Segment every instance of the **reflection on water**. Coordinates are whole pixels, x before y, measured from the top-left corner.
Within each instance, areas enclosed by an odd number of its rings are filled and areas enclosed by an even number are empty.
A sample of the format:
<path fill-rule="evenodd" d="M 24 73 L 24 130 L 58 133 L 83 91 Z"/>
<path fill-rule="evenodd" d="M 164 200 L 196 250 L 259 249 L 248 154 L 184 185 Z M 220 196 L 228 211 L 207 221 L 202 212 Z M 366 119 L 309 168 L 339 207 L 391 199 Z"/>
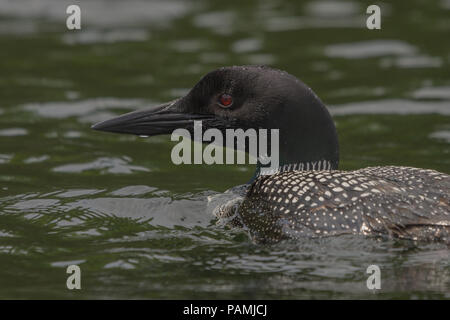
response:
<path fill-rule="evenodd" d="M 66 118 L 74 116 L 90 116 L 97 111 L 106 109 L 109 110 L 115 108 L 121 108 L 123 109 L 128 108 L 133 109 L 142 108 L 144 102 L 140 99 L 129 99 L 105 98 L 95 98 L 97 99 L 77 100 L 79 101 L 61 102 L 33 103 L 22 106 L 24 110 L 35 111 L 40 117 L 59 118 Z"/>
<path fill-rule="evenodd" d="M 437 131 L 433 133 L 429 136 L 432 138 L 445 140 L 448 143 L 450 143 L 450 131 Z"/>
<path fill-rule="evenodd" d="M 126 159 L 110 158 L 99 158 L 94 161 L 88 163 L 76 164 L 71 164 L 55 167 L 52 171 L 58 172 L 75 173 L 79 173 L 88 170 L 100 170 L 105 173 L 130 173 L 134 171 L 149 171 L 149 169 L 144 167 L 129 165 L 131 159 L 127 158 Z"/>
<path fill-rule="evenodd" d="M 450 101 L 415 101 L 395 99 L 390 99 L 386 100 L 378 100 L 354 102 L 333 107 L 330 107 L 330 111 L 334 115 L 369 114 L 405 114 L 403 115 L 412 114 L 433 114 L 450 115 Z"/>
<path fill-rule="evenodd" d="M 184 1 L 170 1 L 154 0 L 150 1 L 136 0 L 130 0 L 126 2 L 118 0 L 91 0 L 81 2 L 80 5 L 83 11 L 83 19 L 87 25 L 100 28 L 117 27 L 124 27 L 135 24 L 146 26 L 153 23 L 167 23 L 172 19 L 186 13 L 188 7 Z M 38 1 L 28 0 L 5 0 L 0 3 L 0 13 L 6 17 L 31 20 L 36 19 L 44 19 L 57 22 L 64 22 L 67 16 L 65 14 L 66 8 L 74 2 L 68 0 L 42 0 Z"/>
<path fill-rule="evenodd" d="M 124 30 L 102 31 L 96 30 L 79 33 L 68 34 L 63 37 L 63 42 L 70 45 L 82 44 L 97 43 L 111 43 L 123 41 L 144 41 L 148 40 L 150 36 L 146 31 L 139 29 L 126 29 Z"/>
<path fill-rule="evenodd" d="M 0 46 L 0 81 L 0 298 L 287 298 L 296 299 L 329 298 L 450 298 L 450 250 L 443 244 L 425 244 L 350 236 L 262 246 L 252 244 L 245 233 L 215 225 L 207 199 L 231 187 L 248 181 L 254 170 L 251 166 L 175 166 L 170 161 L 171 142 L 168 136 L 145 138 L 91 132 L 90 125 L 120 113 L 153 105 L 184 95 L 206 72 L 223 65 L 266 64 L 285 70 L 305 80 L 329 107 L 336 121 L 340 139 L 342 169 L 354 169 L 368 166 L 393 164 L 432 168 L 450 173 L 450 97 L 448 1 L 431 1 L 425 6 L 419 1 L 399 1 L 382 5 L 382 31 L 365 30 L 365 4 L 354 1 L 179 1 L 109 0 L 81 1 L 83 31 L 65 32 L 65 9 L 69 1 L 51 0 L 8 0 L 0 2 Z M 65 268 L 71 264 L 79 264 L 83 270 L 82 293 L 74 293 L 64 289 L 66 278 Z M 373 263 L 382 269 L 382 291 L 374 293 L 366 289 L 366 267 Z"/>
<path fill-rule="evenodd" d="M 446 86 L 441 86 L 443 87 L 427 87 L 421 88 L 417 90 L 413 93 L 413 97 L 419 99 L 445 99 L 450 100 L 450 86 L 444 87 Z"/>
<path fill-rule="evenodd" d="M 335 44 L 325 47 L 325 55 L 331 57 L 340 57 L 350 59 L 355 59 L 377 57 L 389 55 L 410 55 L 416 52 L 416 48 L 402 41 L 390 40 L 373 40 L 371 41 L 365 41 L 342 44 Z"/>
<path fill-rule="evenodd" d="M 28 133 L 28 131 L 26 129 L 22 128 L 6 128 L 8 129 L 4 129 L 0 130 L 0 136 L 20 136 L 27 135 Z"/>

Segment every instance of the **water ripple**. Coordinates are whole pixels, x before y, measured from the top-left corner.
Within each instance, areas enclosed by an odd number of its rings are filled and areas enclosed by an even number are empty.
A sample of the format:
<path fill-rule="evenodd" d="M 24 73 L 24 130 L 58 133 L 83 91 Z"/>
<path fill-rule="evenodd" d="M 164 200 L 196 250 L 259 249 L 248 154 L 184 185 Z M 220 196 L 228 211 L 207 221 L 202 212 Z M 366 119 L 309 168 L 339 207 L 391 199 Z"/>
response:
<path fill-rule="evenodd" d="M 85 163 L 67 164 L 55 167 L 51 170 L 55 172 L 72 173 L 80 173 L 85 171 L 89 171 L 93 170 L 98 171 L 103 174 L 107 173 L 116 174 L 130 174 L 136 172 L 134 171 L 148 172 L 151 170 L 144 167 L 132 165 L 128 163 L 132 160 L 126 157 L 120 158 L 101 157 L 93 161 Z"/>
<path fill-rule="evenodd" d="M 366 41 L 347 43 L 333 44 L 326 47 L 324 52 L 326 56 L 336 58 L 334 57 L 350 59 L 360 59 L 385 56 L 390 55 L 411 55 L 417 52 L 417 48 L 412 45 L 400 40 L 370 40 Z"/>
<path fill-rule="evenodd" d="M 379 100 L 356 102 L 329 107 L 331 114 L 338 116 L 356 114 L 396 114 L 400 115 L 415 114 L 433 114 L 450 115 L 450 101 L 416 101 L 397 99 L 387 99 L 385 100 Z"/>

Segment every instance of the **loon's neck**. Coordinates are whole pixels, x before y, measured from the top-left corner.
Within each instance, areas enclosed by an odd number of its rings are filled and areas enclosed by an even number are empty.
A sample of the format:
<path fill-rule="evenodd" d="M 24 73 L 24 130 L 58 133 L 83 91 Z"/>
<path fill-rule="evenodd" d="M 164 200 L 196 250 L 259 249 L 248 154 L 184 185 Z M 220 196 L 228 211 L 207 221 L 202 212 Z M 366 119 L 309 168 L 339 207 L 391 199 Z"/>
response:
<path fill-rule="evenodd" d="M 277 169 L 275 169 L 268 167 L 261 166 L 260 162 L 257 164 L 255 172 L 253 176 L 248 183 L 252 182 L 257 178 L 262 175 L 269 175 L 281 172 L 294 171 L 315 171 L 336 170 L 338 167 L 338 163 L 323 159 L 323 160 L 314 161 L 306 162 L 292 163 L 280 165 Z"/>
<path fill-rule="evenodd" d="M 289 105 L 274 118 L 271 119 L 273 128 L 279 127 L 279 166 L 275 169 L 263 165 L 258 161 L 254 178 L 266 174 L 273 174 L 277 172 L 299 170 L 303 171 L 324 170 L 334 170 L 338 169 L 339 159 L 339 149 L 338 138 L 335 125 L 333 120 L 327 109 L 320 100 L 311 90 L 307 98 L 307 103 L 300 108 L 294 104 Z"/>

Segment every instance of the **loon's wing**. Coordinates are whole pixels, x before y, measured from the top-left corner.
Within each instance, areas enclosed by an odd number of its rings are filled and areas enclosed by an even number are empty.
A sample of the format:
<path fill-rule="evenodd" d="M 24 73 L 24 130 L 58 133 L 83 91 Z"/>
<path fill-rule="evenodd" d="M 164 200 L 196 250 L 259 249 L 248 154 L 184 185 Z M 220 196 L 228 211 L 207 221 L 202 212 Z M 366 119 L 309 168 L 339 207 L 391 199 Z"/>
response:
<path fill-rule="evenodd" d="M 437 239 L 450 240 L 450 207 L 449 202 L 450 176 L 430 170 L 395 167 L 375 167 L 350 172 L 338 171 L 295 171 L 279 173 L 271 176 L 261 176 L 253 184 L 237 210 L 243 226 L 247 228 L 256 242 L 272 242 L 287 238 L 326 236 L 345 234 L 382 234 L 420 240 Z M 404 176 L 397 175 L 394 180 L 388 170 L 401 170 Z"/>
<path fill-rule="evenodd" d="M 387 166 L 385 167 L 373 167 L 357 170 L 367 176 L 384 179 L 393 185 L 397 185 L 402 191 L 401 198 L 393 197 L 387 199 L 390 203 L 387 207 L 392 209 L 386 210 L 389 215 L 384 224 L 384 228 L 380 228 L 376 223 L 372 223 L 373 232 L 385 233 L 385 229 L 391 234 L 401 238 L 407 238 L 417 240 L 442 240 L 450 243 L 450 176 L 434 170 L 407 167 Z"/>

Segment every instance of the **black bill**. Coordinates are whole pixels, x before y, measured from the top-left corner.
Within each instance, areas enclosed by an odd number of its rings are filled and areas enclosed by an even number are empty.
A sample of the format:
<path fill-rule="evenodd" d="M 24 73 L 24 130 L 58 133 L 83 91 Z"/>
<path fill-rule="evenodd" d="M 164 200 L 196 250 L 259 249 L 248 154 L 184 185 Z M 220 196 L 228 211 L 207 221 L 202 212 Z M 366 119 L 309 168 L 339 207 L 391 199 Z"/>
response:
<path fill-rule="evenodd" d="M 171 134 L 175 129 L 182 128 L 192 130 L 194 124 L 194 120 L 214 120 L 214 115 L 185 113 L 180 111 L 178 100 L 145 110 L 132 112 L 98 123 L 92 126 L 92 129 L 102 131 L 149 136 L 165 134 Z"/>

